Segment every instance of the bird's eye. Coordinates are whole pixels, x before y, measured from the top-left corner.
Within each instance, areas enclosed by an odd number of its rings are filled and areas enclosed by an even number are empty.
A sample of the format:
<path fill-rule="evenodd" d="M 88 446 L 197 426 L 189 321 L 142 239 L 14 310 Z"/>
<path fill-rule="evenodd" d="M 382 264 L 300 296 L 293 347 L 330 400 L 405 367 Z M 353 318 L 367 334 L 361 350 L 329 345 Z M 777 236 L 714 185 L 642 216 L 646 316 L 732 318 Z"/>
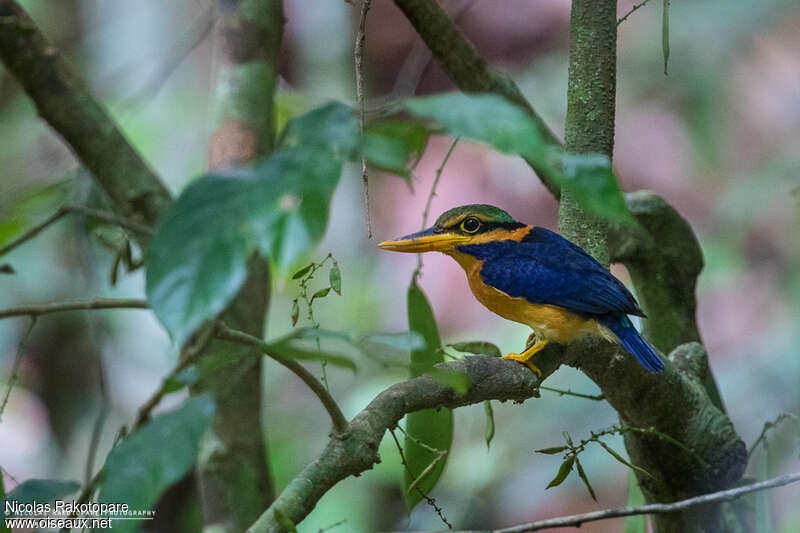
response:
<path fill-rule="evenodd" d="M 468 217 L 462 221 L 460 227 L 463 232 L 472 234 L 477 232 L 481 225 L 481 222 L 477 218 L 473 217 Z"/>

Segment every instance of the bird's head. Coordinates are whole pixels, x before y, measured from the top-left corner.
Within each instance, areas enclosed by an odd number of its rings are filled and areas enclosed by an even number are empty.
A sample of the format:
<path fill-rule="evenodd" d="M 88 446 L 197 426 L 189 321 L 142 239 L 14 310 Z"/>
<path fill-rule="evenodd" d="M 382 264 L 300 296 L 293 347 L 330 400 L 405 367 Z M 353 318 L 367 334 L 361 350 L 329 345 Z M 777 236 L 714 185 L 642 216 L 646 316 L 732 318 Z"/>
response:
<path fill-rule="evenodd" d="M 385 241 L 378 244 L 383 249 L 393 251 L 414 253 L 436 251 L 447 253 L 455 252 L 457 246 L 485 243 L 495 241 L 513 239 L 517 231 L 528 226 L 517 221 L 504 211 L 496 207 L 482 204 L 474 204 L 454 208 L 447 211 L 440 216 L 432 227 L 391 241 Z"/>

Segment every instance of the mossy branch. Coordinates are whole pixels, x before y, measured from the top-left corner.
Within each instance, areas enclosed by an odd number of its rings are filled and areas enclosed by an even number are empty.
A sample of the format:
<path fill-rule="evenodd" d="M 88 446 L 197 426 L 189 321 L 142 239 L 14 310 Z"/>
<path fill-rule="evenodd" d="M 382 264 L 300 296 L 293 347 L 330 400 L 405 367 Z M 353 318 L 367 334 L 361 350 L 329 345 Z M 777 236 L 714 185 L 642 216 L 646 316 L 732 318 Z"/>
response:
<path fill-rule="evenodd" d="M 145 161 L 127 140 L 102 105 L 95 99 L 84 80 L 77 74 L 55 47 L 39 30 L 27 13 L 13 0 L 0 0 L 0 59 L 12 75 L 17 79 L 36 106 L 38 113 L 64 140 L 80 160 L 91 172 L 94 178 L 111 199 L 117 214 L 149 225 L 153 224 L 170 199 L 167 189 Z M 141 243 L 147 234 L 138 234 Z"/>

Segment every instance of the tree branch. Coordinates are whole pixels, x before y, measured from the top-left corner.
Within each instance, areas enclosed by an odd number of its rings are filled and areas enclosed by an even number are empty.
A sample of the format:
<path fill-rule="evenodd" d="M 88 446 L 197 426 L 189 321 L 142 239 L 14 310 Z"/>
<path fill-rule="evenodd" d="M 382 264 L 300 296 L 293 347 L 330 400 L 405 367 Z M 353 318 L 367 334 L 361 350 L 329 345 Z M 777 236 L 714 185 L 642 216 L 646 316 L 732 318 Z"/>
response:
<path fill-rule="evenodd" d="M 82 310 L 117 309 L 149 309 L 146 300 L 136 299 L 108 298 L 94 298 L 96 299 L 38 304 L 34 304 L 0 310 L 0 319 L 24 316 L 36 317 L 47 314 L 60 312 Z"/>
<path fill-rule="evenodd" d="M 449 529 L 447 533 L 525 533 L 547 529 L 570 527 L 579 527 L 584 523 L 621 517 L 650 514 L 659 514 L 672 513 L 707 504 L 724 502 L 734 500 L 754 492 L 766 490 L 800 482 L 800 472 L 787 474 L 764 481 L 694 497 L 668 504 L 661 503 L 644 505 L 637 507 L 622 507 L 537 521 L 500 529 L 475 531 L 471 530 L 453 531 Z"/>
<path fill-rule="evenodd" d="M 526 99 L 513 81 L 492 71 L 485 60 L 479 55 L 437 1 L 429 0 L 395 0 L 395 4 L 405 15 L 425 42 L 444 70 L 459 89 L 467 93 L 495 93 L 522 107 L 534 121 L 540 134 L 546 143 L 556 145 L 561 144 L 558 139 Z M 526 160 L 540 178 L 549 191 L 558 198 L 560 189 L 549 169 L 534 161 Z"/>
<path fill-rule="evenodd" d="M 83 80 L 78 76 L 52 43 L 48 41 L 25 11 L 13 0 L 0 0 L 0 58 L 8 70 L 19 82 L 34 102 L 38 112 L 66 142 L 112 200 L 116 210 L 125 217 L 134 218 L 151 226 L 170 199 L 168 191 L 148 165 L 128 142 L 109 115 L 94 98 Z M 146 241 L 146 235 L 140 235 L 140 242 Z"/>
<path fill-rule="evenodd" d="M 296 524 L 311 512 L 320 498 L 338 482 L 352 475 L 357 476 L 380 461 L 378 447 L 386 431 L 395 427 L 405 414 L 423 409 L 445 407 L 452 409 L 491 400 L 522 402 L 529 398 L 538 397 L 540 380 L 524 366 L 499 358 L 480 356 L 469 356 L 459 361 L 440 364 L 436 367 L 450 372 L 465 373 L 470 385 L 465 393 L 461 394 L 425 375 L 393 385 L 381 393 L 349 423 L 345 432 L 333 436 L 319 457 L 295 477 L 273 503 L 247 531 L 253 533 L 285 531 L 275 517 L 276 510 Z M 551 344 L 536 356 L 543 380 L 557 369 L 563 356 L 561 347 Z"/>
<path fill-rule="evenodd" d="M 149 236 L 152 232 L 151 228 L 132 220 L 117 216 L 116 214 L 81 206 L 62 206 L 52 215 L 26 232 L 15 240 L 0 248 L 0 258 L 35 237 L 44 230 L 68 214 L 82 214 L 86 216 L 98 219 L 139 233 L 143 235 Z"/>
<path fill-rule="evenodd" d="M 266 355 L 287 368 L 299 377 L 318 397 L 330 416 L 336 433 L 343 433 L 347 428 L 347 422 L 338 405 L 324 386 L 312 374 L 296 361 L 285 358 L 269 350 L 264 340 L 244 332 L 233 329 L 221 323 L 217 326 L 216 336 L 221 339 L 256 348 Z"/>

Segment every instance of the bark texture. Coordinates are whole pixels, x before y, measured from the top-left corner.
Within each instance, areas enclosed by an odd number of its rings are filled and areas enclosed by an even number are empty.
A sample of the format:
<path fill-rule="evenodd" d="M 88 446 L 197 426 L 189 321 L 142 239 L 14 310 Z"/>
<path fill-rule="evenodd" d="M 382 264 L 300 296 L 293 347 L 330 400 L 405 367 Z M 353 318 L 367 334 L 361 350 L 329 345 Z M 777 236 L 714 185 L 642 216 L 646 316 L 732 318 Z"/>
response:
<path fill-rule="evenodd" d="M 149 225 L 153 224 L 161 211 L 170 202 L 170 195 L 160 179 L 127 140 L 103 106 L 94 98 L 88 86 L 46 37 L 39 30 L 27 13 L 14 0 L 0 0 L 0 60 L 21 85 L 34 103 L 39 114 L 67 144 L 110 198 L 118 214 Z M 137 234 L 140 244 L 146 244 L 147 235 Z"/>

